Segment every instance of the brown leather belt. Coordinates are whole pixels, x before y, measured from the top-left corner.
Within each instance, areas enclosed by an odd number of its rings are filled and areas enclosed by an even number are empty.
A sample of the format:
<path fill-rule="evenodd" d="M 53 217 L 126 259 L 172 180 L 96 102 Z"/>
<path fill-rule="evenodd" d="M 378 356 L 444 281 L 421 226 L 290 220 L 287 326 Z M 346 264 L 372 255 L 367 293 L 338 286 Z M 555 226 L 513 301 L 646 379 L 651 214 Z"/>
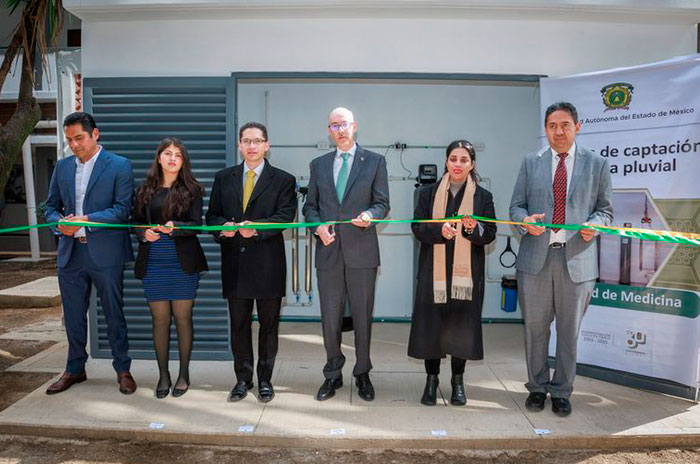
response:
<path fill-rule="evenodd" d="M 87 242 L 87 238 L 86 236 L 82 236 L 80 237 L 74 237 L 74 239 L 78 242 L 82 244 L 86 244 Z"/>

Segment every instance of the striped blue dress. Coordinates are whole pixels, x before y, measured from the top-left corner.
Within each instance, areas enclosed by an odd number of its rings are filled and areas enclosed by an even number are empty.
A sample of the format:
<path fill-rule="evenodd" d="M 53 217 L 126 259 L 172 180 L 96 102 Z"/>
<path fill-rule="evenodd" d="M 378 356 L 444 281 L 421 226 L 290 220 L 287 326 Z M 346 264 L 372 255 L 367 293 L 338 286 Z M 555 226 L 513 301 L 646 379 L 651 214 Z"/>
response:
<path fill-rule="evenodd" d="M 199 273 L 187 274 L 183 270 L 177 254 L 174 238 L 166 234 L 160 234 L 160 239 L 149 244 L 146 272 L 142 280 L 147 301 L 193 300 L 195 297 L 199 281 Z M 161 188 L 153 198 L 150 205 L 152 218 L 156 223 L 164 223 L 161 217 L 161 209 L 169 190 Z"/>
<path fill-rule="evenodd" d="M 177 255 L 174 239 L 166 234 L 161 234 L 161 238 L 149 244 L 149 249 L 146 272 L 143 283 L 147 301 L 184 300 L 194 299 L 199 281 L 199 273 L 188 274 L 183 271 Z"/>

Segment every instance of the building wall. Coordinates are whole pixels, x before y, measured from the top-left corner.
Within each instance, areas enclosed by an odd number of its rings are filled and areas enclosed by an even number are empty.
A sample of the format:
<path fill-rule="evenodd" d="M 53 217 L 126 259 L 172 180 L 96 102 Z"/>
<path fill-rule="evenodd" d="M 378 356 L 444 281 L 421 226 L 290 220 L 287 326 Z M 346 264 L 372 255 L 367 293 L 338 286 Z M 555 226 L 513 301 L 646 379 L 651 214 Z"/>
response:
<path fill-rule="evenodd" d="M 297 71 L 485 73 L 563 75 L 646 63 L 696 52 L 696 27 L 692 24 L 670 24 L 517 19 L 374 19 L 370 18 L 276 19 L 202 20 L 95 21 L 83 23 L 83 76 L 88 77 L 142 76 L 221 76 L 236 71 Z"/>

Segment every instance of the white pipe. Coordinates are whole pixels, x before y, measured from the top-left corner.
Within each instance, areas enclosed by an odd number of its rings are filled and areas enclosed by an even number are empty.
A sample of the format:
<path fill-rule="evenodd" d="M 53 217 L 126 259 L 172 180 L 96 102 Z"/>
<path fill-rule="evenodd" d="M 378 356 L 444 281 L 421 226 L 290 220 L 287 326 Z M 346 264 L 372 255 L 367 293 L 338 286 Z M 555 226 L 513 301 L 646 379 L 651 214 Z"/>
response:
<path fill-rule="evenodd" d="M 28 223 L 29 226 L 34 226 L 37 224 L 36 211 L 36 204 L 32 155 L 32 151 L 30 139 L 28 136 L 22 147 L 22 153 L 26 199 Z M 37 228 L 30 228 L 29 232 L 31 256 L 32 260 L 40 260 L 40 252 L 38 232 Z"/>
<path fill-rule="evenodd" d="M 35 129 L 53 129 L 57 128 L 57 120 L 41 120 L 36 124 Z"/>
<path fill-rule="evenodd" d="M 270 93 L 267 89 L 264 93 L 264 123 L 269 133 L 269 105 Z"/>

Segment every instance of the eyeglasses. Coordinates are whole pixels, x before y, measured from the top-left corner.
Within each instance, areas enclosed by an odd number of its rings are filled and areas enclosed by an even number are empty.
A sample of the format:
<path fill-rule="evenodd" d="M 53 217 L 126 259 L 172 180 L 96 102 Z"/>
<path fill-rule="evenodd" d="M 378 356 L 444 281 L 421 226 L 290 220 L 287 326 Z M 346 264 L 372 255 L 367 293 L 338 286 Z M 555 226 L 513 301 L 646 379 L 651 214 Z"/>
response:
<path fill-rule="evenodd" d="M 333 123 L 328 126 L 331 130 L 331 131 L 336 132 L 342 128 L 343 130 L 347 130 L 352 126 L 353 122 L 349 122 L 345 121 L 341 123 Z"/>
<path fill-rule="evenodd" d="M 240 142 L 243 145 L 254 145 L 256 146 L 261 145 L 266 142 L 266 140 L 261 138 L 258 138 L 254 139 L 241 139 Z"/>

